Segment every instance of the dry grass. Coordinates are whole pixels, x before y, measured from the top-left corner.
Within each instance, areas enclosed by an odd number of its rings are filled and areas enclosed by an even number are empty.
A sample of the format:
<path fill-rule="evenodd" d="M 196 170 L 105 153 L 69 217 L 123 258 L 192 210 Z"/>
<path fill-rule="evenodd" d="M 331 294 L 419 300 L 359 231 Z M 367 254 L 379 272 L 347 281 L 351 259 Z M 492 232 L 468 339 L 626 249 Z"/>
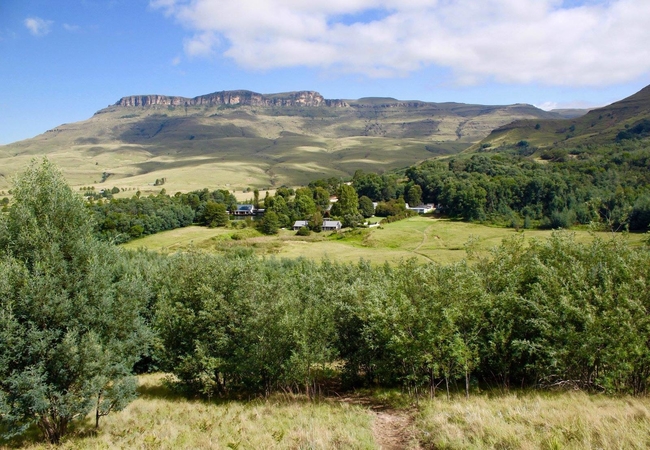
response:
<path fill-rule="evenodd" d="M 422 406 L 415 422 L 424 448 L 447 449 L 645 449 L 650 446 L 650 400 L 637 398 L 612 398 L 573 393 L 555 393 L 488 396 L 476 396 L 467 400 L 459 398 L 450 402 L 443 400 L 428 402 Z"/>
<path fill-rule="evenodd" d="M 310 402 L 299 396 L 275 396 L 268 399 L 256 399 L 249 401 L 212 402 L 187 399 L 173 395 L 162 385 L 162 375 L 141 376 L 140 397 L 122 412 L 114 413 L 101 420 L 99 433 L 94 434 L 90 418 L 64 439 L 60 449 L 71 449 L 153 448 L 160 449 L 368 449 L 375 448 L 372 432 L 372 415 L 364 407 L 332 401 Z M 49 448 L 45 444 L 36 441 L 15 443 L 27 449 Z"/>
<path fill-rule="evenodd" d="M 382 442 L 409 441 L 407 448 L 458 449 L 643 449 L 650 447 L 650 398 L 609 397 L 578 392 L 523 392 L 473 395 L 468 401 L 463 396 L 420 402 L 418 407 L 408 406 L 413 399 L 395 391 L 364 392 L 368 397 L 354 396 L 354 402 L 331 399 L 309 402 L 303 396 L 283 395 L 239 401 L 208 401 L 187 399 L 172 392 L 163 384 L 164 374 L 140 376 L 140 397 L 124 410 L 103 418 L 98 432 L 94 431 L 92 417 L 76 426 L 58 448 L 67 449 L 153 448 L 158 449 L 380 449 Z M 45 449 L 51 447 L 43 443 L 36 431 L 22 439 L 10 442 L 5 448 Z M 386 420 L 392 423 L 397 419 L 403 420 L 403 430 L 387 425 Z M 378 403 L 390 405 L 383 415 L 375 412 Z"/>

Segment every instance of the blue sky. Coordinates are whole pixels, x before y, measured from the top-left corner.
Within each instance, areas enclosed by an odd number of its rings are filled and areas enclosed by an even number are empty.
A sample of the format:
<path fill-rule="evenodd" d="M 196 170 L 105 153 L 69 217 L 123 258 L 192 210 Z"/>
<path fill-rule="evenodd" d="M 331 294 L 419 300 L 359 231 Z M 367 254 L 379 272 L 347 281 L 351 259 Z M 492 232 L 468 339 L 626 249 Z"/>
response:
<path fill-rule="evenodd" d="M 247 89 L 263 93 L 316 89 L 327 98 L 393 97 L 406 100 L 447 101 L 488 104 L 529 103 L 544 107 L 591 106 L 606 104 L 628 96 L 650 83 L 650 2 L 646 0 L 163 0 L 1 0 L 0 5 L 0 145 L 32 137 L 60 124 L 83 120 L 123 96 L 138 94 L 165 94 L 191 97 L 221 90 Z"/>

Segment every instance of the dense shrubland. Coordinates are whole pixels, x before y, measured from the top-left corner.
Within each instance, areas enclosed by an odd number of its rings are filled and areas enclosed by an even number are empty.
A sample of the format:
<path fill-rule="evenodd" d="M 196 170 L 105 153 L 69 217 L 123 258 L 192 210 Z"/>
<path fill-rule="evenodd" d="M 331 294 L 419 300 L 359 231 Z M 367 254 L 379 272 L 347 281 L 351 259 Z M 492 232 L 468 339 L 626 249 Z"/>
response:
<path fill-rule="evenodd" d="M 325 262 L 262 260 L 245 256 L 221 256 L 186 254 L 162 258 L 159 270 L 174 277 L 159 276 L 154 289 L 158 296 L 154 324 L 162 367 L 174 373 L 183 385 L 194 391 L 218 395 L 247 391 L 263 393 L 281 389 L 311 393 L 336 381 L 348 386 L 403 386 L 417 394 L 460 386 L 470 391 L 476 386 L 575 387 L 614 393 L 644 394 L 647 390 L 650 373 L 650 348 L 646 338 L 650 330 L 649 251 L 630 250 L 621 238 L 578 245 L 569 234 L 559 233 L 549 240 L 526 247 L 516 238 L 497 248 L 491 258 L 469 265 L 465 262 L 447 266 L 406 262 L 395 267 Z"/>

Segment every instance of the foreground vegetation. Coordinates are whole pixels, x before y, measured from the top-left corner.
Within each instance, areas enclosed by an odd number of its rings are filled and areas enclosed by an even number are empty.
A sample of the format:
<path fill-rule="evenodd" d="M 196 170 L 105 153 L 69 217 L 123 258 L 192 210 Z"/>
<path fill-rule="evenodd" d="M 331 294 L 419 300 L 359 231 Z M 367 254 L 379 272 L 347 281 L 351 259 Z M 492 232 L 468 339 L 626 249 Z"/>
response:
<path fill-rule="evenodd" d="M 650 402 L 645 398 L 617 398 L 589 395 L 582 392 L 542 393 L 538 392 L 517 393 L 476 396 L 467 401 L 441 401 L 425 402 L 417 411 L 415 425 L 422 447 L 434 449 L 554 449 L 646 449 L 650 440 Z"/>
<path fill-rule="evenodd" d="M 467 400 L 455 397 L 450 401 L 441 398 L 431 401 L 422 399 L 417 406 L 410 403 L 414 400 L 397 391 L 384 392 L 368 398 L 333 396 L 310 402 L 304 396 L 282 394 L 248 400 L 213 401 L 189 399 L 176 393 L 165 384 L 163 375 L 140 375 L 139 397 L 123 411 L 107 417 L 99 431 L 94 430 L 91 416 L 77 424 L 59 447 L 63 449 L 92 448 L 209 448 L 272 449 L 295 448 L 330 449 L 336 448 L 365 449 L 381 448 L 383 432 L 379 418 L 372 405 L 384 405 L 378 410 L 397 415 L 404 414 L 409 418 L 408 427 L 402 428 L 399 437 L 405 448 L 482 449 L 504 448 L 521 449 L 573 449 L 612 448 L 645 449 L 650 438 L 650 403 L 647 398 L 611 397 L 574 392 L 527 392 L 478 394 Z M 32 434 L 6 442 L 6 448 L 44 449 L 49 447 Z M 388 397 L 392 403 L 385 403 Z"/>
<path fill-rule="evenodd" d="M 375 448 L 372 432 L 372 414 L 363 407 L 330 400 L 311 402 L 301 396 L 279 394 L 270 397 L 250 400 L 212 401 L 200 401 L 180 396 L 166 386 L 162 375 L 140 375 L 139 397 L 120 413 L 107 417 L 98 433 L 94 428 L 90 418 L 80 423 L 61 444 L 61 448 L 154 448 L 173 449 L 177 448 L 272 449 L 297 448 L 330 449 L 334 448 L 367 449 Z M 39 443 L 33 436 L 9 441 L 10 446 L 34 449 L 50 447 Z"/>

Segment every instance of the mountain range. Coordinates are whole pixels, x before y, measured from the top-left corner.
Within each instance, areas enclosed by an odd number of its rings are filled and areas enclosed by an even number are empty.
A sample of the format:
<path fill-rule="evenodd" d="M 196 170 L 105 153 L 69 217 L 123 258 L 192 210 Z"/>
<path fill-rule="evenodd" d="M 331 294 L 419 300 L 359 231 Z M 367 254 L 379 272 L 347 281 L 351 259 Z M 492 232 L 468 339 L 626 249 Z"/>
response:
<path fill-rule="evenodd" d="M 33 138 L 0 147 L 0 189 L 8 187 L 10 176 L 25 167 L 33 156 L 46 155 L 61 168 L 69 181 L 76 186 L 94 185 L 98 188 L 115 186 L 145 189 L 159 179 L 166 179 L 168 190 L 189 190 L 203 187 L 240 189 L 302 184 L 321 177 L 349 177 L 357 169 L 380 172 L 407 166 L 432 157 L 457 153 L 486 137 L 494 129 L 518 119 L 560 119 L 561 115 L 524 104 L 497 106 L 398 100 L 391 98 L 365 98 L 354 100 L 330 100 L 312 90 L 268 95 L 241 90 L 217 92 L 192 98 L 158 95 L 140 95 L 123 97 L 114 104 L 100 110 L 87 120 L 59 126 Z"/>
<path fill-rule="evenodd" d="M 76 186 L 94 186 L 98 189 L 115 186 L 125 189 L 159 190 L 157 180 L 164 180 L 168 192 L 184 191 L 206 187 L 238 190 L 253 187 L 264 189 L 287 185 L 305 184 L 314 179 L 326 177 L 348 178 L 358 169 L 380 173 L 414 164 L 427 159 L 525 140 L 540 146 L 614 141 L 621 131 L 634 127 L 650 115 L 650 91 L 650 86 L 625 100 L 592 111 L 578 110 L 545 111 L 528 104 L 500 105 L 478 105 L 448 102 L 438 103 L 389 98 L 327 99 L 313 90 L 274 94 L 261 94 L 245 90 L 217 92 L 192 98 L 160 95 L 137 95 L 124 97 L 84 121 L 61 125 L 33 138 L 0 147 L 0 189 L 9 188 L 11 175 L 23 169 L 33 157 L 46 155 L 62 169 L 70 183 Z"/>

